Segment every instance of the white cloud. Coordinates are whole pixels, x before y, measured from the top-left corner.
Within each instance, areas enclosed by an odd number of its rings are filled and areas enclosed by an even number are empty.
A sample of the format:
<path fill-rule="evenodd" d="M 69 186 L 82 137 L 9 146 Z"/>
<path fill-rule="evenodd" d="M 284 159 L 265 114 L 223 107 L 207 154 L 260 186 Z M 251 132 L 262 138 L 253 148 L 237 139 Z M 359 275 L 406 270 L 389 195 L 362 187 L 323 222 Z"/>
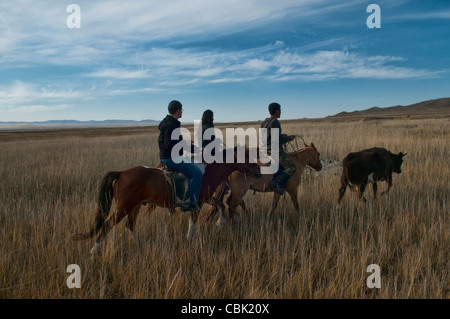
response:
<path fill-rule="evenodd" d="M 91 77 L 107 78 L 118 79 L 141 79 L 150 77 L 147 70 L 133 70 L 119 69 L 115 68 L 117 69 L 105 69 L 92 72 L 93 73 L 86 74 L 86 76 Z"/>
<path fill-rule="evenodd" d="M 232 0 L 222 1 L 200 0 L 193 1 L 185 0 L 150 1 L 138 0 L 125 2 L 117 0 L 80 2 L 82 29 L 68 29 L 66 25 L 66 4 L 55 5 L 53 1 L 47 0 L 37 1 L 21 0 L 14 7 L 5 2 L 0 3 L 0 64 L 4 67 L 32 64 L 94 67 L 93 71 L 83 71 L 83 77 L 114 79 L 127 81 L 157 80 L 156 87 L 164 83 L 185 83 L 243 81 L 258 78 L 277 80 L 290 79 L 307 79 L 354 78 L 375 76 L 376 78 L 429 77 L 431 72 L 408 69 L 392 65 L 401 61 L 402 57 L 374 56 L 365 57 L 343 50 L 330 50 L 314 51 L 335 41 L 333 39 L 305 45 L 302 53 L 296 48 L 290 48 L 281 39 L 269 45 L 245 50 L 226 51 L 217 49 L 206 51 L 191 49 L 173 49 L 169 43 L 210 39 L 267 25 L 290 18 L 322 21 L 323 15 L 327 15 L 334 10 L 360 5 L 364 0 L 355 0 L 336 5 L 332 0 L 288 0 L 284 1 L 260 0 Z M 428 15 L 447 17 L 448 11 Z M 122 88 L 110 88 L 119 92 Z"/>
<path fill-rule="evenodd" d="M 295 12 L 299 18 L 310 15 L 307 10 L 326 6 L 329 0 L 287 0 L 280 2 L 269 0 L 232 0 L 222 1 L 200 0 L 193 1 L 187 0 L 148 1 L 138 0 L 125 2 L 117 0 L 107 1 L 93 1 L 79 3 L 81 10 L 81 29 L 69 29 L 66 25 L 66 19 L 71 14 L 66 12 L 67 3 L 44 0 L 37 1 L 19 0 L 12 5 L 7 2 L 0 2 L 0 63 L 43 63 L 60 65 L 95 64 L 99 61 L 111 61 L 122 55 L 135 46 L 156 41 L 172 42 L 182 42 L 186 39 L 209 39 L 246 30 L 278 21 Z M 280 40 L 277 45 L 283 45 Z"/>
<path fill-rule="evenodd" d="M 254 80 L 257 78 L 255 77 L 223 77 L 221 78 L 215 79 L 210 81 L 210 83 L 236 83 L 249 81 Z"/>
<path fill-rule="evenodd" d="M 227 52 L 217 51 L 198 51 L 191 49 L 153 49 L 135 56 L 121 69 L 108 69 L 98 70 L 86 76 L 135 81 L 143 80 L 153 82 L 153 89 L 165 89 L 171 87 L 212 83 L 226 83 L 250 81 L 257 79 L 272 81 L 315 81 L 345 79 L 395 79 L 428 78 L 437 77 L 439 73 L 425 70 L 409 68 L 395 65 L 407 61 L 402 57 L 377 55 L 373 56 L 365 56 L 353 51 L 343 50 L 323 50 L 312 52 L 302 53 L 295 49 L 281 48 L 276 45 L 269 45 L 261 47 L 245 50 Z"/>
<path fill-rule="evenodd" d="M 87 92 L 75 91 L 71 89 L 60 90 L 46 87 L 40 87 L 36 85 L 19 81 L 15 81 L 12 85 L 0 88 L 0 110 L 9 112 L 13 111 L 18 112 L 22 111 L 26 112 L 31 111 L 35 112 L 39 111 L 60 109 L 69 107 L 67 101 L 85 98 L 89 97 Z"/>
<path fill-rule="evenodd" d="M 158 93 L 165 92 L 165 90 L 160 88 L 148 87 L 142 87 L 144 88 L 134 89 L 114 89 L 105 91 L 105 95 L 114 96 L 118 96 L 131 94 L 142 93 Z"/>
<path fill-rule="evenodd" d="M 397 79 L 428 78 L 437 77 L 440 72 L 433 72 L 419 69 L 415 69 L 393 65 L 393 63 L 406 60 L 402 57 L 386 56 L 365 56 L 347 51 L 319 51 L 312 53 L 302 54 L 287 52 L 281 52 L 272 58 L 272 63 L 276 71 L 270 79 L 284 81 L 291 80 L 309 80 L 313 81 L 337 79 Z"/>
<path fill-rule="evenodd" d="M 261 0 L 232 0 L 222 1 L 200 0 L 193 1 L 185 0 L 145 1 L 128 1 L 125 6 L 123 1 L 116 0 L 103 2 L 98 1 L 80 6 L 85 15 L 86 24 L 93 28 L 94 33 L 105 35 L 105 34 L 148 41 L 158 40 L 176 37 L 181 38 L 187 36 L 205 36 L 221 34 L 228 34 L 284 18 L 293 10 L 297 12 L 306 12 L 302 15 L 307 15 L 306 11 L 311 8 L 323 7 L 329 1 L 307 0 L 287 0 L 283 1 Z M 120 29 L 113 28 L 115 24 L 120 24 Z"/>
<path fill-rule="evenodd" d="M 416 13 L 407 13 L 394 16 L 392 19 L 417 20 L 439 19 L 450 19 L 450 10 L 442 10 L 438 11 L 432 11 Z"/>
<path fill-rule="evenodd" d="M 62 110 L 70 108 L 70 105 L 66 104 L 61 104 L 57 105 L 20 105 L 8 108 L 3 110 L 9 113 L 36 113 L 52 111 L 58 110 Z"/>
<path fill-rule="evenodd" d="M 237 33 L 252 37 L 254 30 L 266 30 L 274 26 L 287 32 L 298 32 L 298 38 L 305 30 L 289 30 L 291 21 L 306 21 L 319 29 L 339 22 L 343 19 L 327 20 L 347 9 L 362 7 L 361 14 L 365 14 L 365 0 L 353 0 L 340 5 L 331 0 L 228 0 L 224 1 L 202 0 L 184 0 L 84 1 L 79 3 L 81 10 L 81 29 L 68 29 L 66 23 L 68 2 L 55 5 L 55 1 L 45 0 L 36 1 L 18 0 L 12 5 L 6 1 L 0 2 L 0 66 L 10 84 L 0 88 L 0 110 L 34 112 L 69 107 L 73 100 L 107 98 L 139 94 L 177 92 L 211 84 L 236 83 L 256 80 L 271 81 L 320 81 L 346 79 L 413 79 L 438 77 L 440 73 L 408 66 L 408 59 L 399 56 L 362 54 L 345 35 L 331 31 L 332 39 L 317 38 L 316 43 L 296 42 L 281 33 L 272 33 L 278 38 L 271 38 L 272 43 L 244 49 L 236 49 L 237 45 L 232 44 L 226 47 L 214 39 Z M 448 11 L 425 13 L 426 18 L 449 18 Z M 26 81 L 18 81 L 13 68 L 27 69 L 17 74 L 26 74 Z M 417 19 L 423 16 L 405 15 L 404 18 Z M 314 26 L 309 32 L 315 33 Z M 89 85 L 97 87 L 89 89 Z"/>

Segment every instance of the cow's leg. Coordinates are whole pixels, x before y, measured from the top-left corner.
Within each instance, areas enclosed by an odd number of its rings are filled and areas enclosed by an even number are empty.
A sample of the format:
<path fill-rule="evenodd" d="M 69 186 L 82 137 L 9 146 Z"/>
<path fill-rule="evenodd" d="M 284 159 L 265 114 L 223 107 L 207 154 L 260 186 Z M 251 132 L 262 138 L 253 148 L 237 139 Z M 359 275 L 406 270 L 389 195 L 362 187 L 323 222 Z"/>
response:
<path fill-rule="evenodd" d="M 341 186 L 339 190 L 339 197 L 338 202 L 335 208 L 339 210 L 341 207 L 341 205 L 340 204 L 343 198 L 347 188 L 347 182 L 345 181 L 341 181 Z"/>
<path fill-rule="evenodd" d="M 339 191 L 339 196 L 338 203 L 340 203 L 341 202 L 343 198 L 347 187 L 347 183 L 342 183 L 340 188 Z"/>
<path fill-rule="evenodd" d="M 359 199 L 363 201 L 364 202 L 366 202 L 366 200 L 363 195 L 364 192 L 367 185 L 367 181 L 368 180 L 364 181 L 360 184 L 359 189 L 359 196 L 358 194 Z"/>
<path fill-rule="evenodd" d="M 389 191 L 392 186 L 392 175 L 388 176 L 387 176 L 386 180 L 388 184 L 388 186 L 387 190 L 382 193 L 381 195 L 388 194 Z"/>

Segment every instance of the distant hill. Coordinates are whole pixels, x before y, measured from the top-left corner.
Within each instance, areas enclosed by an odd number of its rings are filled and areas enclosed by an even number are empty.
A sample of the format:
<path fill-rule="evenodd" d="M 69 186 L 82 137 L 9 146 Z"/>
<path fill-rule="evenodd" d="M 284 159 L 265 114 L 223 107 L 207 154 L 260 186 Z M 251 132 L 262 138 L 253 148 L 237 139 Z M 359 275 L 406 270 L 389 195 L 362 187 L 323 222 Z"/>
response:
<path fill-rule="evenodd" d="M 148 126 L 155 125 L 159 123 L 159 121 L 147 119 L 147 120 L 138 121 L 128 120 L 115 120 L 93 121 L 95 120 L 88 121 L 66 120 L 51 120 L 47 121 L 25 122 L 0 122 L 0 129 L 36 129 L 69 128 L 100 128 L 119 127 Z"/>
<path fill-rule="evenodd" d="M 332 116 L 327 117 L 329 118 L 350 118 L 348 117 L 370 120 L 370 119 L 391 118 L 402 116 L 426 117 L 445 116 L 450 116 L 450 98 L 441 98 L 439 99 L 429 100 L 405 106 L 401 105 L 381 108 L 382 107 L 373 107 L 368 109 L 349 112 L 341 112 Z"/>
<path fill-rule="evenodd" d="M 422 118 L 427 117 L 431 118 L 440 117 L 450 117 L 450 98 L 441 98 L 439 99 L 429 100 L 405 106 L 400 105 L 389 107 L 373 107 L 363 110 L 358 110 L 350 112 L 341 112 L 324 118 L 310 119 L 305 118 L 303 119 L 281 120 L 285 123 L 303 121 L 339 120 L 361 120 L 366 121 L 382 119 L 391 119 L 401 117 L 410 117 L 414 118 L 418 117 Z M 157 125 L 159 121 L 148 119 L 142 121 L 122 120 L 88 121 L 64 120 L 53 120 L 38 122 L 4 122 L 0 121 L 0 129 L 6 130 L 21 129 L 58 129 L 95 128 L 107 128 L 138 127 L 153 126 Z M 253 124 L 256 122 L 235 122 L 233 123 L 222 123 L 222 125 L 242 126 L 243 125 Z"/>

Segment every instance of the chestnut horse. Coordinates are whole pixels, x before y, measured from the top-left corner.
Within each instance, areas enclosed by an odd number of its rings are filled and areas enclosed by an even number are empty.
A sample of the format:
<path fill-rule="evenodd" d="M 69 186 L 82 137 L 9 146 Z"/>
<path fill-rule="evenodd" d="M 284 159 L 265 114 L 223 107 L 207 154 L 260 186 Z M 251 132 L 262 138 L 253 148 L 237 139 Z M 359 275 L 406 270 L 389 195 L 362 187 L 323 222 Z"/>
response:
<path fill-rule="evenodd" d="M 161 169 L 138 166 L 124 171 L 110 171 L 104 177 L 98 194 L 98 206 L 94 224 L 88 232 L 72 234 L 72 239 L 76 241 L 92 238 L 99 233 L 95 244 L 91 251 L 91 255 L 99 252 L 108 232 L 127 215 L 126 227 L 134 234 L 133 230 L 142 204 L 147 204 L 147 210 L 150 214 L 157 207 L 173 208 L 172 201 L 172 189 Z M 259 167 L 256 163 L 252 164 L 238 163 L 235 157 L 235 163 L 211 163 L 206 166 L 198 202 L 199 204 L 208 203 L 216 206 L 222 215 L 224 208 L 223 203 L 212 197 L 216 189 L 233 171 L 238 171 L 244 174 L 253 173 L 259 176 Z M 187 237 L 190 241 L 193 236 L 195 226 L 199 213 L 191 212 Z M 117 207 L 112 217 L 106 220 L 110 212 L 113 198 Z"/>
<path fill-rule="evenodd" d="M 260 192 L 272 192 L 274 193 L 269 215 L 274 212 L 281 195 L 273 191 L 269 185 L 273 177 L 273 174 L 264 174 L 258 179 L 251 176 L 246 176 L 238 172 L 233 172 L 227 179 L 217 190 L 217 196 L 220 202 L 223 200 L 224 190 L 227 184 L 230 190 L 230 194 L 227 200 L 230 218 L 233 221 L 237 207 L 240 206 L 245 210 L 243 198 L 249 189 Z M 297 213 L 300 211 L 297 195 L 298 187 L 300 183 L 302 173 L 306 165 L 308 165 L 318 172 L 323 168 L 319 158 L 320 154 L 312 142 L 309 146 L 304 144 L 305 148 L 300 150 L 288 153 L 288 155 L 293 161 L 296 166 L 296 170 L 293 176 L 289 178 L 285 189 L 290 196 Z M 204 220 L 209 220 L 218 209 L 213 206 L 208 213 Z"/>

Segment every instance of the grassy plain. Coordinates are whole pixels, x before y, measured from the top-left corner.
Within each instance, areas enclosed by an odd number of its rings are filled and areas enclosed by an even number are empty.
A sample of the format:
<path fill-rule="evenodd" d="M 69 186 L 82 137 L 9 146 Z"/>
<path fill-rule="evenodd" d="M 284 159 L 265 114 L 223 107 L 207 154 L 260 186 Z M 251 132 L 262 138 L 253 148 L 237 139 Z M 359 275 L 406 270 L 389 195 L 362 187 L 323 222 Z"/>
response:
<path fill-rule="evenodd" d="M 249 192 L 245 198 L 249 212 L 241 215 L 241 223 L 218 230 L 213 223 L 200 225 L 192 243 L 185 240 L 189 217 L 179 212 L 172 217 L 166 209 L 157 209 L 151 216 L 139 215 L 137 232 L 145 245 L 140 251 L 131 235 L 122 223 L 109 233 L 105 253 L 93 260 L 88 253 L 94 241 L 72 242 L 69 237 L 74 232 L 87 230 L 93 220 L 99 183 L 108 170 L 122 170 L 138 165 L 154 166 L 158 164 L 157 129 L 153 127 L 134 129 L 94 129 L 63 131 L 0 132 L 0 298 L 450 298 L 450 237 L 449 190 L 450 118 L 402 118 L 398 119 L 367 121 L 288 121 L 282 127 L 287 134 L 301 134 L 308 143 L 313 142 L 321 153 L 321 159 L 341 161 L 347 153 L 375 146 L 384 147 L 395 153 L 409 153 L 404 159 L 402 175 L 394 174 L 394 185 L 389 195 L 374 200 L 370 188 L 366 190 L 367 204 L 359 203 L 353 193 L 347 191 L 340 213 L 335 210 L 339 185 L 339 175 L 309 173 L 305 171 L 299 190 L 301 214 L 296 214 L 288 197 L 281 198 L 276 214 L 267 217 L 272 195 Z M 80 265 L 82 280 L 81 289 L 68 289 L 66 267 L 71 264 Z M 369 264 L 378 264 L 381 270 L 381 289 L 369 289 L 366 284 Z M 386 184 L 380 184 L 380 191 L 385 190 Z"/>

